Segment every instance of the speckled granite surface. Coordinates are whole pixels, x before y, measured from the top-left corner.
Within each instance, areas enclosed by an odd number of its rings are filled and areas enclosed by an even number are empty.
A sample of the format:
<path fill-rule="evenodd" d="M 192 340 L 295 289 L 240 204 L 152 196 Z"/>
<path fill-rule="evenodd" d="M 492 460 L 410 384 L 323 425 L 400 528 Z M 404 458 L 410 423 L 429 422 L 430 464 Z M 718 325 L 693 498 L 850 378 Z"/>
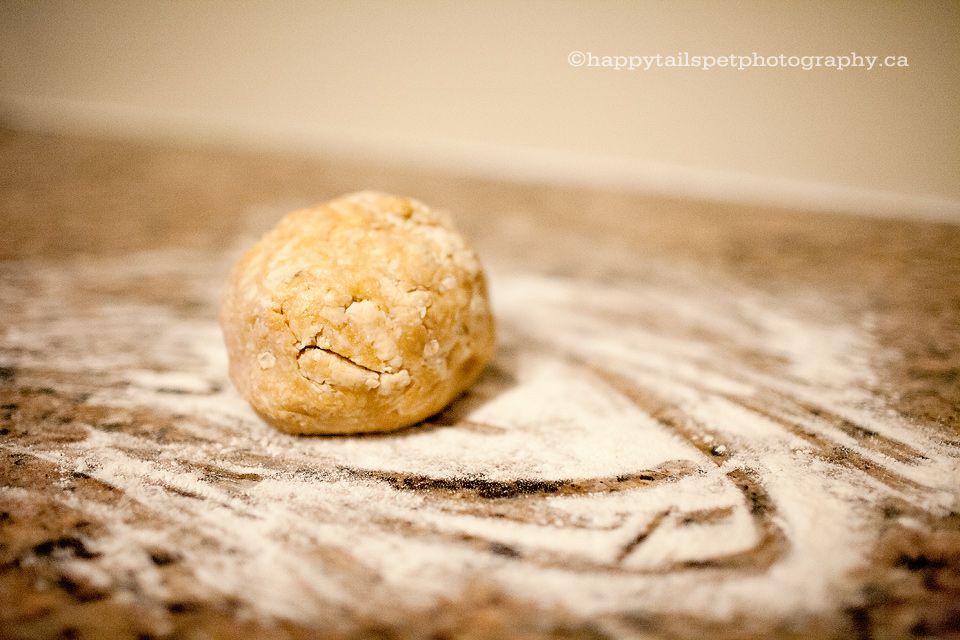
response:
<path fill-rule="evenodd" d="M 0 144 L 0 635 L 11 637 L 668 637 L 909 637 L 960 634 L 960 226 L 725 205 L 555 186 L 524 185 L 363 164 L 180 145 L 127 143 L 3 131 Z M 494 361 L 471 391 L 426 424 L 389 436 L 302 439 L 274 432 L 257 419 L 229 384 L 215 313 L 224 278 L 236 255 L 288 210 L 366 187 L 402 193 L 451 210 L 488 265 L 502 342 Z"/>

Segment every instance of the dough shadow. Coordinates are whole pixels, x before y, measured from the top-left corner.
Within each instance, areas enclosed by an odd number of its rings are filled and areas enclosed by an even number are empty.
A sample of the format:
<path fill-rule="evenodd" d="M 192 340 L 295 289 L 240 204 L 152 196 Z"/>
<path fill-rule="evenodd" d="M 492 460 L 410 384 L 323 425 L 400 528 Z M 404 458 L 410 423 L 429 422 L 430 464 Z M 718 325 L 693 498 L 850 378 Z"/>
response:
<path fill-rule="evenodd" d="M 503 393 L 516 386 L 516 355 L 511 347 L 503 346 L 498 348 L 490 362 L 486 365 L 471 386 L 440 411 L 421 422 L 396 431 L 381 433 L 352 434 L 344 437 L 359 438 L 396 438 L 450 428 L 463 428 L 491 433 L 502 431 L 501 427 L 476 422 L 469 419 L 470 414 Z"/>

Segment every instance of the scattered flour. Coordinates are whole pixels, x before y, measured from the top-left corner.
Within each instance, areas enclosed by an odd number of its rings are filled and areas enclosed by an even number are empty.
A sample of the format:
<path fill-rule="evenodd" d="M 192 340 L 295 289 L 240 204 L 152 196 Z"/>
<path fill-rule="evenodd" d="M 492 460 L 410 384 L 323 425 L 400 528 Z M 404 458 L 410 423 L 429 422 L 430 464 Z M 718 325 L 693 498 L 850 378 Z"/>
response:
<path fill-rule="evenodd" d="M 87 439 L 39 451 L 12 442 L 10 451 L 39 457 L 122 489 L 126 499 L 112 506 L 79 503 L 66 491 L 51 497 L 110 521 L 109 535 L 97 539 L 98 560 L 79 570 L 100 585 L 136 582 L 132 590 L 162 600 L 172 592 L 144 551 L 159 546 L 182 554 L 198 597 L 229 596 L 243 603 L 247 615 L 318 623 L 345 609 L 377 615 L 378 609 L 427 607 L 481 579 L 518 597 L 586 616 L 672 612 L 719 622 L 758 612 L 776 621 L 801 612 L 832 611 L 857 600 L 856 585 L 850 578 L 871 550 L 882 503 L 897 498 L 935 514 L 958 508 L 960 452 L 891 414 L 870 391 L 870 336 L 845 323 L 805 319 L 749 291 L 719 290 L 710 284 L 607 284 L 534 274 L 502 266 L 491 273 L 491 289 L 502 338 L 492 381 L 481 379 L 457 422 L 443 421 L 385 436 L 306 438 L 284 435 L 262 424 L 231 386 L 213 310 L 233 254 L 157 253 L 56 265 L 37 263 L 0 278 L 6 330 L 0 345 L 2 363 L 23 370 L 68 372 L 71 390 L 87 390 L 89 404 L 117 408 L 143 407 L 175 415 L 182 437 L 164 441 L 90 425 Z M 806 429 L 909 481 L 895 485 L 818 455 Z M 923 456 L 900 460 L 799 407 L 812 405 L 884 438 L 918 450 Z M 201 301 L 188 307 L 134 296 L 144 278 L 179 284 L 181 297 Z M 683 417 L 683 429 L 631 396 L 633 388 Z M 737 480 L 747 479 L 764 492 L 766 513 L 759 516 Z M 512 497 L 478 496 L 483 487 L 533 487 Z M 759 365 L 742 351 L 764 354 L 775 364 Z M 564 489 L 591 480 L 590 490 Z M 114 292 L 91 299 L 98 287 Z"/>

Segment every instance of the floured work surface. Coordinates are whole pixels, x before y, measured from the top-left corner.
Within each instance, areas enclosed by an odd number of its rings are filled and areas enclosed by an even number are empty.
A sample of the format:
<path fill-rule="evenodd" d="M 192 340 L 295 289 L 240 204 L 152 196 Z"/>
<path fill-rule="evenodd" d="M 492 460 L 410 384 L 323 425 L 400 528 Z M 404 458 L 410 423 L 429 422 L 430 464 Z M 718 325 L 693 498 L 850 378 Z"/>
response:
<path fill-rule="evenodd" d="M 947 634 L 960 626 L 960 427 L 958 421 L 960 230 L 955 226 L 737 208 L 579 190 L 515 185 L 286 158 L 3 133 L 1 210 L 8 261 L 0 263 L 0 444 L 0 636 L 114 635 L 186 637 L 198 632 L 249 637 L 560 637 L 742 637 L 792 633 L 818 637 Z M 492 364 L 468 394 L 422 426 L 383 436 L 308 438 L 280 434 L 259 421 L 229 383 L 215 309 L 229 268 L 242 248 L 292 206 L 366 186 L 406 193 L 451 208 L 487 263 L 501 343 Z M 180 219 L 200 199 L 210 215 Z"/>

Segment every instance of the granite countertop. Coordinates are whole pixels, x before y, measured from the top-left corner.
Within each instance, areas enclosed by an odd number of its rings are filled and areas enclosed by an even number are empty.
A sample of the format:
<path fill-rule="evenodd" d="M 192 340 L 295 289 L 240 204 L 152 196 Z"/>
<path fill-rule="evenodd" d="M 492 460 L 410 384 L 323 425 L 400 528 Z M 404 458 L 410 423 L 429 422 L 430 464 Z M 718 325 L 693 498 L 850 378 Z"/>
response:
<path fill-rule="evenodd" d="M 729 204 L 570 186 L 526 184 L 352 161 L 167 142 L 133 142 L 0 130 L 0 637 L 546 637 L 946 637 L 960 628 L 960 225 Z M 487 266 L 500 340 L 496 356 L 473 387 L 438 416 L 396 434 L 357 437 L 292 437 L 272 430 L 256 417 L 230 384 L 215 312 L 227 273 L 239 254 L 289 210 L 368 188 L 408 195 L 450 211 Z"/>

